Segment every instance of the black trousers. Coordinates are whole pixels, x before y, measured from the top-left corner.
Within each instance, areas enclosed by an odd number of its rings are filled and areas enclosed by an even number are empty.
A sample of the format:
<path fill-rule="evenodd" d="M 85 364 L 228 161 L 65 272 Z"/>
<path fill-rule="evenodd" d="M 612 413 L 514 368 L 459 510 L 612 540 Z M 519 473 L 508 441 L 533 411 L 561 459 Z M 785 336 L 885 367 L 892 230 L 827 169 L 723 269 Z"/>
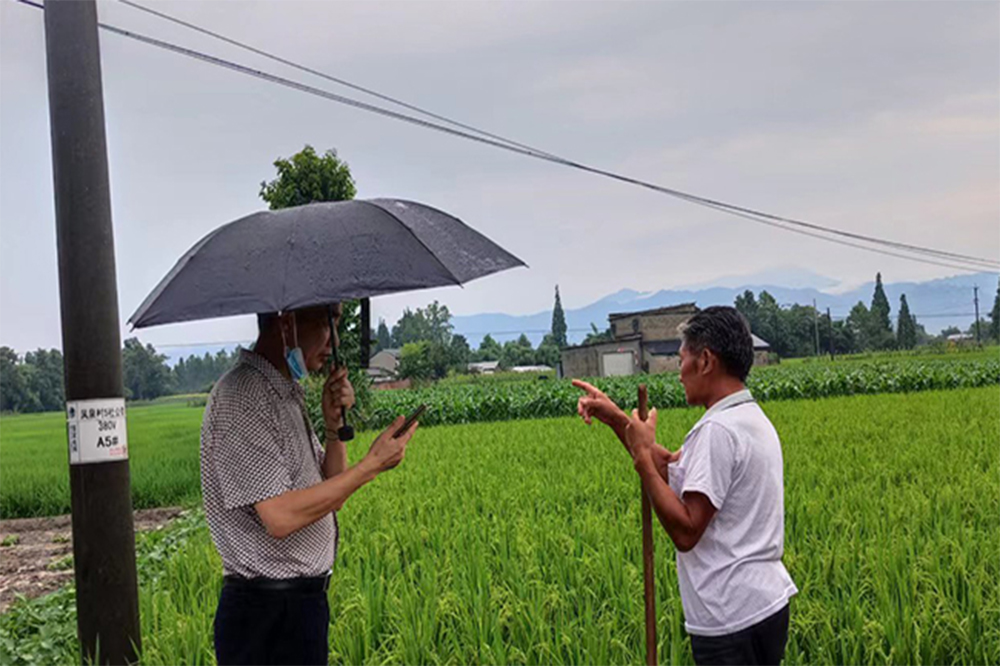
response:
<path fill-rule="evenodd" d="M 328 601 L 325 591 L 321 589 L 302 590 L 298 589 L 283 590 L 263 589 L 234 585 L 227 582 L 223 587 L 214 623 L 214 642 L 218 666 L 238 665 L 243 666 L 272 665 L 327 665 L 329 656 L 328 637 L 330 617 Z"/>
<path fill-rule="evenodd" d="M 790 612 L 787 603 L 783 608 L 760 622 L 736 633 L 720 636 L 690 636 L 694 660 L 699 666 L 712 665 L 778 665 L 784 657 L 788 634 Z"/>

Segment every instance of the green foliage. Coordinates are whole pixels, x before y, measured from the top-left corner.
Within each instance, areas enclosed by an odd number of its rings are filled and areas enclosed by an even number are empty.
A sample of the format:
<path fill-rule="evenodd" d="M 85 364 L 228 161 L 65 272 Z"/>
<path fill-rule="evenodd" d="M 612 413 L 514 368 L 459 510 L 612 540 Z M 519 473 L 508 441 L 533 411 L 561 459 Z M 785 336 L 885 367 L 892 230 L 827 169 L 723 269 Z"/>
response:
<path fill-rule="evenodd" d="M 404 343 L 401 350 L 398 374 L 401 378 L 417 380 L 428 380 L 434 375 L 434 367 L 430 355 L 431 344 L 426 341 Z"/>
<path fill-rule="evenodd" d="M 473 355 L 473 360 L 477 362 L 499 361 L 502 353 L 502 347 L 491 335 L 486 334 L 481 341 L 478 349 Z"/>
<path fill-rule="evenodd" d="M 447 306 L 441 305 L 436 300 L 424 308 L 418 308 L 414 311 L 406 308 L 397 324 L 393 326 L 391 336 L 392 344 L 400 348 L 408 343 L 423 341 L 432 342 L 447 346 L 451 342 L 453 326 L 450 322 L 451 316 Z"/>
<path fill-rule="evenodd" d="M 143 345 L 136 337 L 125 340 L 123 354 L 123 378 L 127 398 L 134 400 L 150 400 L 166 394 L 170 391 L 171 375 L 170 370 L 166 364 L 166 355 L 158 354 L 151 344 Z"/>
<path fill-rule="evenodd" d="M 584 345 L 606 342 L 614 340 L 614 335 L 610 327 L 601 332 L 593 322 L 591 323 L 591 332 L 587 333 L 582 343 Z"/>
<path fill-rule="evenodd" d="M 917 333 L 916 322 L 909 309 L 905 294 L 900 296 L 900 305 L 897 328 L 897 348 L 904 350 L 913 349 L 917 343 Z"/>
<path fill-rule="evenodd" d="M 747 384 L 758 400 L 767 401 L 877 393 L 913 392 L 940 389 L 1000 385 L 1000 357 L 970 357 L 957 354 L 941 360 L 899 356 L 850 361 L 802 363 L 753 368 Z M 396 415 L 408 413 L 421 403 L 429 404 L 429 408 L 421 421 L 426 425 L 451 424 L 567 416 L 575 413 L 579 392 L 566 380 L 543 382 L 487 382 L 441 385 L 411 390 L 378 392 L 368 421 L 372 428 L 385 427 Z M 662 407 L 685 407 L 685 394 L 676 374 L 660 374 L 590 379 L 622 407 L 629 410 L 636 407 L 636 390 L 640 382 L 648 385 L 650 404 Z"/>
<path fill-rule="evenodd" d="M 555 288 L 555 299 L 553 311 L 551 330 L 551 337 L 557 349 L 567 346 L 567 326 L 559 292 L 558 284 Z"/>
<path fill-rule="evenodd" d="M 377 331 L 375 337 L 376 351 L 392 348 L 392 341 L 391 334 L 384 319 L 380 319 Z"/>
<path fill-rule="evenodd" d="M 11 534 L 4 537 L 0 543 L 0 547 L 11 547 L 19 544 L 20 540 L 19 535 L 15 534 Z"/>
<path fill-rule="evenodd" d="M 62 410 L 65 403 L 63 357 L 57 349 L 47 350 L 39 349 L 34 352 L 28 352 L 22 360 L 14 350 L 8 347 L 0 347 L 0 411 L 28 413 L 32 412 Z"/>
<path fill-rule="evenodd" d="M 228 370 L 232 367 L 239 358 L 240 350 L 236 349 L 231 354 L 221 349 L 213 356 L 207 352 L 201 357 L 194 355 L 179 360 L 172 370 L 173 379 L 172 386 L 174 391 L 181 394 L 208 392 L 217 380 Z"/>
<path fill-rule="evenodd" d="M 356 187 L 348 165 L 345 161 L 339 159 L 335 150 L 328 150 L 320 157 L 312 146 L 306 145 L 303 150 L 288 159 L 280 158 L 273 163 L 279 175 L 273 181 L 261 183 L 260 195 L 269 205 L 271 210 L 275 210 L 318 202 L 353 200 L 356 194 Z"/>
<path fill-rule="evenodd" d="M 895 340 L 893 334 L 890 316 L 890 306 L 882 285 L 881 274 L 877 272 L 875 287 L 867 321 L 867 329 L 866 334 L 867 344 L 866 348 L 877 350 L 887 350 L 894 348 Z"/>

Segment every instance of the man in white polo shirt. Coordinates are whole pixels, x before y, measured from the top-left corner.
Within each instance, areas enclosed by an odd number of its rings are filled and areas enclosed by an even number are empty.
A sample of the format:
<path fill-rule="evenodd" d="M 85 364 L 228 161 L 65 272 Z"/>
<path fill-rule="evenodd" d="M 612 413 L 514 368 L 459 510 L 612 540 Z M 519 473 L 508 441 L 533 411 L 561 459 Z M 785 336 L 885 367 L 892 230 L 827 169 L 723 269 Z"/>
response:
<path fill-rule="evenodd" d="M 705 406 L 708 410 L 689 432 L 681 448 L 674 453 L 655 443 L 656 409 L 644 423 L 634 411 L 631 420 L 608 397 L 589 384 L 575 380 L 574 384 L 588 393 L 579 400 L 578 411 L 589 425 L 593 417 L 611 426 L 633 457 L 634 466 L 644 483 L 660 522 L 676 546 L 679 587 L 694 658 L 697 664 L 778 664 L 783 659 L 789 627 L 789 599 L 798 591 L 782 562 L 784 536 L 783 463 L 779 436 L 744 384 L 753 362 L 753 345 L 747 321 L 732 307 L 710 307 L 693 316 L 682 330 L 680 379 L 689 404 Z"/>

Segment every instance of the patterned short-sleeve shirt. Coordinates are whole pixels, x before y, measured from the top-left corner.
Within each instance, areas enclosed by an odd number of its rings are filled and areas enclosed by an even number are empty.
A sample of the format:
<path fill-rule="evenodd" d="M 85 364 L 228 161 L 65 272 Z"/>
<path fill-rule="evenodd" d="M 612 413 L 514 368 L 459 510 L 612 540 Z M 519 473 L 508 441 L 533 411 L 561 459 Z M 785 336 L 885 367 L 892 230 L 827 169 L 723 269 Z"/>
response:
<path fill-rule="evenodd" d="M 292 490 L 307 488 L 323 481 L 322 467 L 325 451 L 307 422 L 303 391 L 300 386 L 283 375 L 267 360 L 258 354 L 243 350 L 235 366 L 218 381 L 208 399 L 201 432 L 201 482 L 206 516 L 213 541 L 222 559 L 225 574 L 252 577 L 284 578 L 325 575 L 332 567 L 336 554 L 338 530 L 334 512 L 282 539 L 270 536 L 255 509 L 254 504 Z"/>

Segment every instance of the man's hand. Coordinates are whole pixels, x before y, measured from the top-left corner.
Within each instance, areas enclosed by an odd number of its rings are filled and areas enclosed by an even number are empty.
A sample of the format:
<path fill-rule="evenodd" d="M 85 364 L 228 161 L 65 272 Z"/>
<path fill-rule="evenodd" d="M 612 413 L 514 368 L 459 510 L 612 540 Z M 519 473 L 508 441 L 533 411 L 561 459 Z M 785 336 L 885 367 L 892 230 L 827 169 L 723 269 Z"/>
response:
<path fill-rule="evenodd" d="M 348 378 L 348 370 L 344 366 L 332 370 L 324 385 L 322 396 L 322 411 L 328 437 L 335 436 L 337 431 L 342 425 L 342 407 L 351 408 L 355 403 L 354 390 Z"/>
<path fill-rule="evenodd" d="M 581 380 L 574 379 L 571 384 L 587 393 L 578 399 L 578 413 L 589 426 L 595 418 L 599 421 L 614 428 L 624 428 L 628 421 L 627 415 L 604 393 L 594 386 Z"/>
<path fill-rule="evenodd" d="M 369 464 L 377 474 L 397 466 L 403 460 L 406 446 L 420 423 L 414 421 L 411 425 L 400 437 L 395 438 L 391 435 L 405 422 L 404 416 L 398 416 L 387 429 L 380 434 L 373 443 L 365 457 L 364 462 Z"/>
<path fill-rule="evenodd" d="M 626 445 L 638 465 L 640 456 L 652 458 L 652 448 L 656 445 L 655 438 L 656 434 L 657 412 L 655 408 L 649 412 L 647 421 L 641 420 L 637 410 L 632 410 L 632 416 L 625 429 Z"/>

